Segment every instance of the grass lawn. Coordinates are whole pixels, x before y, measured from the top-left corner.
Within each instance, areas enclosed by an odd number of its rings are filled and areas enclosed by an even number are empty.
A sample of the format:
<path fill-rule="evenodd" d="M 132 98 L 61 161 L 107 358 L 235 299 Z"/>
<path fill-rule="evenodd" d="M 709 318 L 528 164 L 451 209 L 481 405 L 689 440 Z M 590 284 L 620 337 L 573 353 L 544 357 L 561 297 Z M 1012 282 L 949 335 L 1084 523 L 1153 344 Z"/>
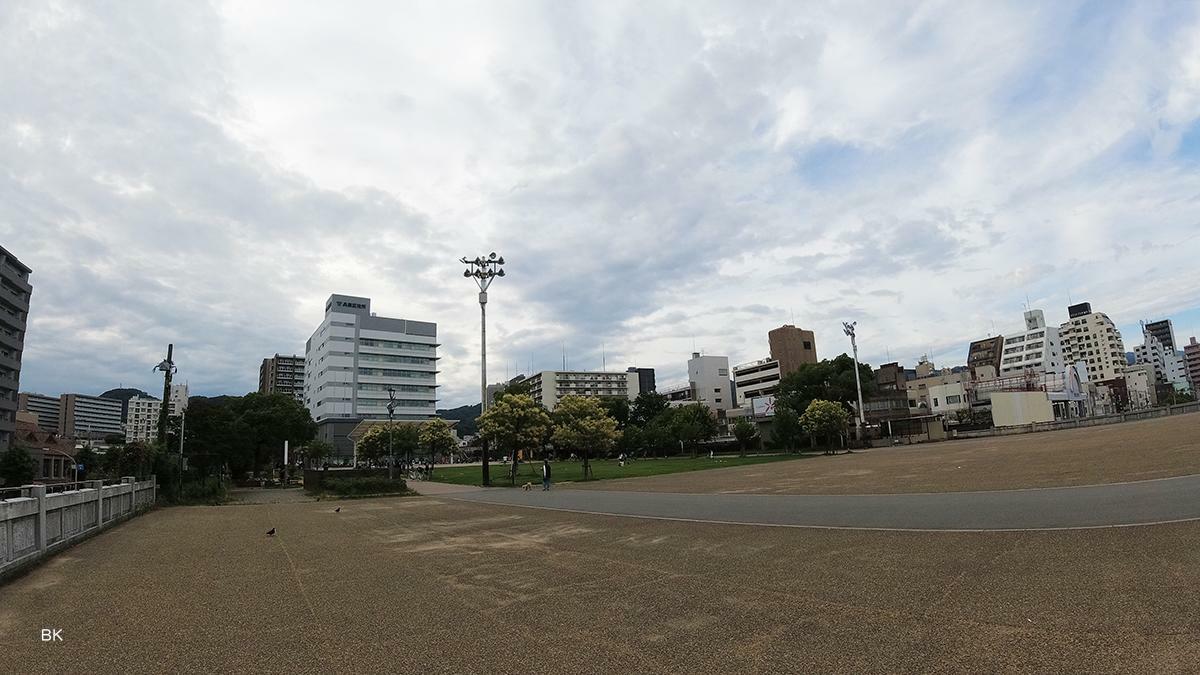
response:
<path fill-rule="evenodd" d="M 649 476 L 799 459 L 803 455 L 791 454 L 743 456 L 719 456 L 711 460 L 706 456 L 695 458 L 687 457 L 656 459 L 642 459 L 627 463 L 622 468 L 616 459 L 604 460 L 591 460 L 592 475 L 595 480 Z M 481 480 L 481 469 L 479 465 L 440 468 L 434 469 L 433 481 L 467 485 L 479 485 Z M 551 463 L 553 482 L 560 483 L 582 480 L 582 461 L 555 461 Z M 541 462 L 526 462 L 519 466 L 517 486 L 530 481 L 540 485 L 541 475 Z M 490 475 L 494 486 L 508 486 L 509 463 L 491 462 Z"/>

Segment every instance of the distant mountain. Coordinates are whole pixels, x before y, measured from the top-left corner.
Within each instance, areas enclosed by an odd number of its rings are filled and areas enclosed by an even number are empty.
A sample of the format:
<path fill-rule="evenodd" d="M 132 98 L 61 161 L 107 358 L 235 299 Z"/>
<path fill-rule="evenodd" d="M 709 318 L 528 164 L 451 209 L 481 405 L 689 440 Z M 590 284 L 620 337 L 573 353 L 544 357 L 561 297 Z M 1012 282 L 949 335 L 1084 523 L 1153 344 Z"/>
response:
<path fill-rule="evenodd" d="M 458 420 L 459 422 L 456 429 L 460 437 L 467 435 L 475 435 L 477 432 L 477 427 L 476 420 L 479 416 L 481 411 L 481 404 L 462 406 L 452 409 L 440 409 L 436 411 L 437 415 L 448 420 Z"/>
<path fill-rule="evenodd" d="M 128 403 L 130 399 L 136 396 L 145 397 L 150 397 L 151 395 L 144 391 L 134 388 L 115 388 L 100 394 L 101 398 L 120 400 L 122 404 L 122 420 L 126 419 L 128 408 Z"/>

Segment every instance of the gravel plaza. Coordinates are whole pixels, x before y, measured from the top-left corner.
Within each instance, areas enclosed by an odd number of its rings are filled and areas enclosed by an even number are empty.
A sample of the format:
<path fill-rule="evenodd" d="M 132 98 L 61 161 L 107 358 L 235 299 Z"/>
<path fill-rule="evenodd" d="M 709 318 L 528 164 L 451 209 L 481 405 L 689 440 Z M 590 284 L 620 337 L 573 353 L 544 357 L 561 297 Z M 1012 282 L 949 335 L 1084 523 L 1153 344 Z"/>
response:
<path fill-rule="evenodd" d="M 0 588 L 0 670 L 27 673 L 88 669 L 136 672 L 814 672 L 974 672 L 987 671 L 1192 672 L 1200 655 L 1200 522 L 1130 527 L 1014 532 L 890 532 L 767 527 L 655 520 L 471 503 L 446 492 L 422 497 L 159 509 L 77 545 Z M 1161 454 L 1130 452 L 1123 436 L 1117 444 L 1093 450 L 1096 456 L 1118 453 L 1144 457 L 1142 468 L 1126 462 L 1069 473 L 1082 483 L 1088 474 L 1127 479 L 1146 471 L 1198 473 L 1184 462 L 1168 466 Z M 831 458 L 855 463 L 962 452 L 982 443 L 971 441 Z M 1036 446 L 1075 447 L 1074 430 L 1003 438 L 1016 457 L 1030 457 Z M 749 467 L 689 473 L 678 478 L 713 480 Z M 62 628 L 63 642 L 40 643 L 41 628 Z M 771 466 L 817 467 L 817 458 Z M 1188 431 L 1170 428 L 1161 437 L 1184 439 Z M 894 493 L 915 484 L 899 476 Z M 1012 484 L 1024 482 L 1017 459 Z M 1105 429 L 1125 431 L 1148 423 Z"/>

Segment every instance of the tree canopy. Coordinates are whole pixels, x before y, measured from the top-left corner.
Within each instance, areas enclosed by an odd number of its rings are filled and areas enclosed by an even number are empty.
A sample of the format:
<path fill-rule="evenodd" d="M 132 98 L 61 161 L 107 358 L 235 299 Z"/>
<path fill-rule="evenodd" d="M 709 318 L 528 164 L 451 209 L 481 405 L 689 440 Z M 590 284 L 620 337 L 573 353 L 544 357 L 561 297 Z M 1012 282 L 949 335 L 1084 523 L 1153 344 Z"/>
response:
<path fill-rule="evenodd" d="M 801 427 L 808 433 L 814 436 L 829 439 L 844 432 L 850 419 L 849 413 L 844 406 L 836 402 L 818 399 L 812 401 L 799 420 Z"/>
<path fill-rule="evenodd" d="M 541 447 L 552 425 L 548 413 L 527 394 L 514 394 L 497 398 L 496 403 L 492 406 L 480 417 L 479 428 L 481 436 L 500 451 L 514 456 L 523 451 L 534 451 Z"/>
<path fill-rule="evenodd" d="M 25 448 L 17 446 L 9 449 L 0 455 L 0 478 L 5 486 L 17 486 L 31 483 L 36 475 L 35 461 L 29 452 Z"/>
<path fill-rule="evenodd" d="M 356 443 L 355 448 L 358 459 L 373 464 L 388 456 L 394 457 L 407 457 L 418 451 L 420 446 L 419 430 L 417 425 L 404 422 L 384 422 L 370 427 Z"/>
<path fill-rule="evenodd" d="M 616 420 L 609 416 L 604 405 L 599 399 L 576 396 L 564 396 L 558 403 L 554 411 L 553 418 L 555 424 L 552 439 L 556 449 L 578 452 L 583 460 L 583 479 L 591 478 L 590 455 L 606 453 L 613 447 L 620 436 Z"/>
<path fill-rule="evenodd" d="M 283 440 L 287 440 L 294 447 L 299 447 L 315 437 L 316 426 L 306 408 L 289 395 L 252 393 L 242 397 L 195 398 L 190 400 L 186 418 L 184 447 L 190 463 L 203 473 L 211 473 L 226 465 L 235 475 L 268 468 L 282 459 Z"/>
<path fill-rule="evenodd" d="M 425 452 L 429 454 L 431 458 L 435 458 L 439 455 L 445 455 L 451 453 L 457 448 L 458 444 L 450 425 L 444 420 L 440 418 L 435 418 L 425 422 L 420 426 L 419 435 L 420 444 Z"/>
<path fill-rule="evenodd" d="M 845 353 L 832 360 L 823 360 L 814 364 L 803 364 L 795 371 L 782 378 L 776 396 L 776 410 L 785 406 L 801 415 L 813 400 L 819 399 L 838 402 L 851 407 L 857 405 L 857 391 L 854 373 L 854 360 Z M 860 363 L 859 370 L 864 398 L 874 393 L 876 388 L 872 369 L 868 364 Z"/>

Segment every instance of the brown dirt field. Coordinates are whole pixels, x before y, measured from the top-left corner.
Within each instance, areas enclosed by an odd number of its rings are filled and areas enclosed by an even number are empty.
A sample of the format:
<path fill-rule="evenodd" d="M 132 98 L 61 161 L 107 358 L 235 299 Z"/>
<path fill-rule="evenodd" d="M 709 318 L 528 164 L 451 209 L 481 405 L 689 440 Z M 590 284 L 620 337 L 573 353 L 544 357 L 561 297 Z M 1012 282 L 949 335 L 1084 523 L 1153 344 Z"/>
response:
<path fill-rule="evenodd" d="M 574 484 L 570 488 L 582 489 L 701 493 L 846 494 L 970 491 L 1084 485 L 1153 479 L 1200 473 L 1200 413 L 1097 427 L 895 447 L 831 456 L 811 456 L 794 461 L 638 478 L 600 481 L 586 485 Z"/>
<path fill-rule="evenodd" d="M 1200 523 L 1059 532 L 993 533 L 882 533 L 696 524 L 482 506 L 431 497 L 340 502 L 341 515 L 328 502 L 160 509 L 94 537 L 0 588 L 0 672 L 647 672 L 1187 672 L 1200 662 Z M 65 642 L 41 643 L 38 630 L 61 627 Z M 272 525 L 280 529 L 274 540 L 263 535 Z"/>

